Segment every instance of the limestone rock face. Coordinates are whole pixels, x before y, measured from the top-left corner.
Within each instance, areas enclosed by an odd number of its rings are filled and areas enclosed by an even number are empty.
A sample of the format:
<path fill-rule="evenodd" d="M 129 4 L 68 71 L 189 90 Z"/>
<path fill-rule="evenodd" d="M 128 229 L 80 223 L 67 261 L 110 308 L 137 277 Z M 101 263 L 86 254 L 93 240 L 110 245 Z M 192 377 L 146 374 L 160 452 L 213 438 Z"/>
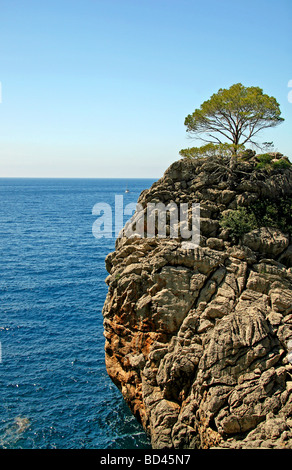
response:
<path fill-rule="evenodd" d="M 145 238 L 137 236 L 119 238 L 116 243 L 116 250 L 106 257 L 108 293 L 103 309 L 106 365 L 109 376 L 119 388 L 130 408 L 150 436 L 153 448 L 274 448 L 292 448 L 292 367 L 290 363 L 292 352 L 292 279 L 291 258 L 292 248 L 289 235 L 274 229 L 261 227 L 245 235 L 242 244 L 234 245 L 218 222 L 223 211 L 236 208 L 240 202 L 267 196 L 274 198 L 292 193 L 292 172 L 288 170 L 255 180 L 252 168 L 246 163 L 241 175 L 231 185 L 209 159 L 204 162 L 181 160 L 171 166 L 160 180 L 141 194 L 139 201 L 144 207 L 150 201 L 172 202 L 200 202 L 201 208 L 201 243 L 195 248 L 187 249 L 179 238 Z"/>

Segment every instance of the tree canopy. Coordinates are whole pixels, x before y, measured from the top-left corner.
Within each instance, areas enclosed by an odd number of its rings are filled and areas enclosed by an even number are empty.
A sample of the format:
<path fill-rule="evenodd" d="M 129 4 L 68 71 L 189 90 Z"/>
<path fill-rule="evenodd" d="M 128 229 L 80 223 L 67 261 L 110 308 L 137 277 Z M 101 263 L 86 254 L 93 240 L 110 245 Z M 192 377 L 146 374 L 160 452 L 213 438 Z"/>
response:
<path fill-rule="evenodd" d="M 234 149 L 234 153 L 237 153 L 238 147 L 244 145 L 248 142 L 258 145 L 254 138 L 263 129 L 277 126 L 284 120 L 281 116 L 279 105 L 275 98 L 263 93 L 262 89 L 258 87 L 245 87 L 240 83 L 232 85 L 229 89 L 221 89 L 208 100 L 203 102 L 201 106 L 185 118 L 185 125 L 190 135 L 198 138 L 207 143 L 221 144 L 227 141 L 230 142 Z"/>

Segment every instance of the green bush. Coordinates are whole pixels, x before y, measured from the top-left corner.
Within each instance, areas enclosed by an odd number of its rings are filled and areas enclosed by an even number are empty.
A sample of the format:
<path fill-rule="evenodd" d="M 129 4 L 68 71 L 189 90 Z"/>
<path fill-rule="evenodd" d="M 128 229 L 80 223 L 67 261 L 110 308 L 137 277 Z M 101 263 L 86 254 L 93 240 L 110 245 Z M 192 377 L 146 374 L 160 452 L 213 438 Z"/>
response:
<path fill-rule="evenodd" d="M 292 238 L 292 196 L 286 196 L 275 201 L 267 198 L 259 200 L 251 204 L 247 208 L 241 207 L 236 210 L 230 210 L 223 215 L 220 221 L 220 227 L 229 229 L 231 237 L 235 240 L 241 239 L 244 234 L 259 227 L 270 227 L 277 228 Z"/>
<path fill-rule="evenodd" d="M 257 155 L 256 157 L 259 163 L 257 163 L 256 168 L 258 169 L 267 168 L 271 167 L 271 163 L 273 158 L 274 157 L 269 154 L 260 154 L 262 155 Z"/>
<path fill-rule="evenodd" d="M 245 208 L 241 207 L 236 210 L 231 210 L 224 214 L 220 220 L 220 224 L 222 228 L 226 228 L 230 230 L 232 238 L 240 238 L 246 233 L 256 228 L 257 227 L 257 223 L 254 213 L 249 213 Z"/>
<path fill-rule="evenodd" d="M 232 238 L 239 239 L 246 233 L 260 227 L 270 227 L 277 228 L 292 238 L 292 196 L 286 196 L 276 200 L 272 200 L 267 198 L 258 200 L 255 202 L 250 204 L 247 208 L 241 207 L 239 209 L 230 211 L 223 215 L 220 221 L 221 227 L 229 229 Z"/>
<path fill-rule="evenodd" d="M 199 159 L 197 158 L 212 157 L 230 157 L 234 154 L 235 150 L 237 151 L 241 150 L 242 151 L 246 148 L 242 145 L 238 145 L 223 143 L 219 144 L 209 143 L 200 147 L 193 147 L 185 149 L 181 149 L 179 153 L 182 158 L 194 158 Z"/>
<path fill-rule="evenodd" d="M 285 159 L 286 158 L 282 158 L 276 161 L 272 161 L 274 158 L 274 156 L 268 153 L 264 153 L 266 154 L 261 154 L 256 156 L 258 162 L 256 166 L 257 169 L 265 169 L 269 170 L 278 169 L 283 169 L 287 168 L 291 166 L 291 162 L 290 161 Z"/>
<path fill-rule="evenodd" d="M 248 208 L 248 213 L 253 214 L 259 226 L 273 227 L 279 229 L 283 232 L 288 234 L 292 236 L 292 196 L 286 196 L 276 200 L 272 200 L 267 198 L 258 200 L 250 205 Z"/>
<path fill-rule="evenodd" d="M 288 160 L 282 159 L 279 160 L 275 162 L 272 162 L 272 167 L 276 169 L 279 168 L 281 169 L 282 168 L 284 169 L 290 167 L 291 165 L 291 164 Z"/>

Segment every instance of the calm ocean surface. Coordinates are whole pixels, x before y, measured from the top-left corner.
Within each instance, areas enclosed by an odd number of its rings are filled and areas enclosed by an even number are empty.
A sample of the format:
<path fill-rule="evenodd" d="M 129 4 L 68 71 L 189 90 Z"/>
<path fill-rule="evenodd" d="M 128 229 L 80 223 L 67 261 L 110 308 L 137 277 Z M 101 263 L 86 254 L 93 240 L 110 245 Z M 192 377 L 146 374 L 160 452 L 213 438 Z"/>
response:
<path fill-rule="evenodd" d="M 105 256 L 114 249 L 114 238 L 95 239 L 92 233 L 92 225 L 98 216 L 92 214 L 92 207 L 99 202 L 107 202 L 114 208 L 115 195 L 123 195 L 125 204 L 136 202 L 141 191 L 150 187 L 154 180 L 132 179 L 127 181 L 120 179 L 0 179 L 0 347 L 0 448 L 42 449 L 46 448 L 69 449 L 91 448 L 102 449 L 121 449 L 150 448 L 149 442 L 141 427 L 131 415 L 120 394 L 107 375 L 104 362 L 104 346 L 102 309 L 107 290 L 104 280 L 107 275 L 104 263 Z M 131 192 L 125 194 L 126 185 Z"/>

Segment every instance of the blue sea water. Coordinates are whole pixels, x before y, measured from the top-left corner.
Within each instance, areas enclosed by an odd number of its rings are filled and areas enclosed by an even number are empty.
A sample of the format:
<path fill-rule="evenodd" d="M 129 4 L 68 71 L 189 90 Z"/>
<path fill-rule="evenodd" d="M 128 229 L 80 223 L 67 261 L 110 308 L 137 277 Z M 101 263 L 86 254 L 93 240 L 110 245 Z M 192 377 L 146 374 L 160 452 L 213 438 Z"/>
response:
<path fill-rule="evenodd" d="M 115 238 L 94 238 L 91 227 L 98 216 L 92 214 L 92 207 L 99 202 L 109 203 L 114 210 L 115 195 L 123 195 L 125 205 L 131 202 L 136 202 L 142 190 L 150 187 L 154 180 L 132 179 L 128 181 L 120 179 L 2 179 L 0 181 L 0 409 L 0 449 L 135 449 L 150 448 L 149 442 L 141 426 L 131 414 L 120 393 L 107 375 L 104 360 L 104 345 L 102 309 L 107 291 L 104 280 L 107 275 L 104 262 L 106 254 L 114 250 Z M 124 194 L 127 184 L 131 192 Z"/>

